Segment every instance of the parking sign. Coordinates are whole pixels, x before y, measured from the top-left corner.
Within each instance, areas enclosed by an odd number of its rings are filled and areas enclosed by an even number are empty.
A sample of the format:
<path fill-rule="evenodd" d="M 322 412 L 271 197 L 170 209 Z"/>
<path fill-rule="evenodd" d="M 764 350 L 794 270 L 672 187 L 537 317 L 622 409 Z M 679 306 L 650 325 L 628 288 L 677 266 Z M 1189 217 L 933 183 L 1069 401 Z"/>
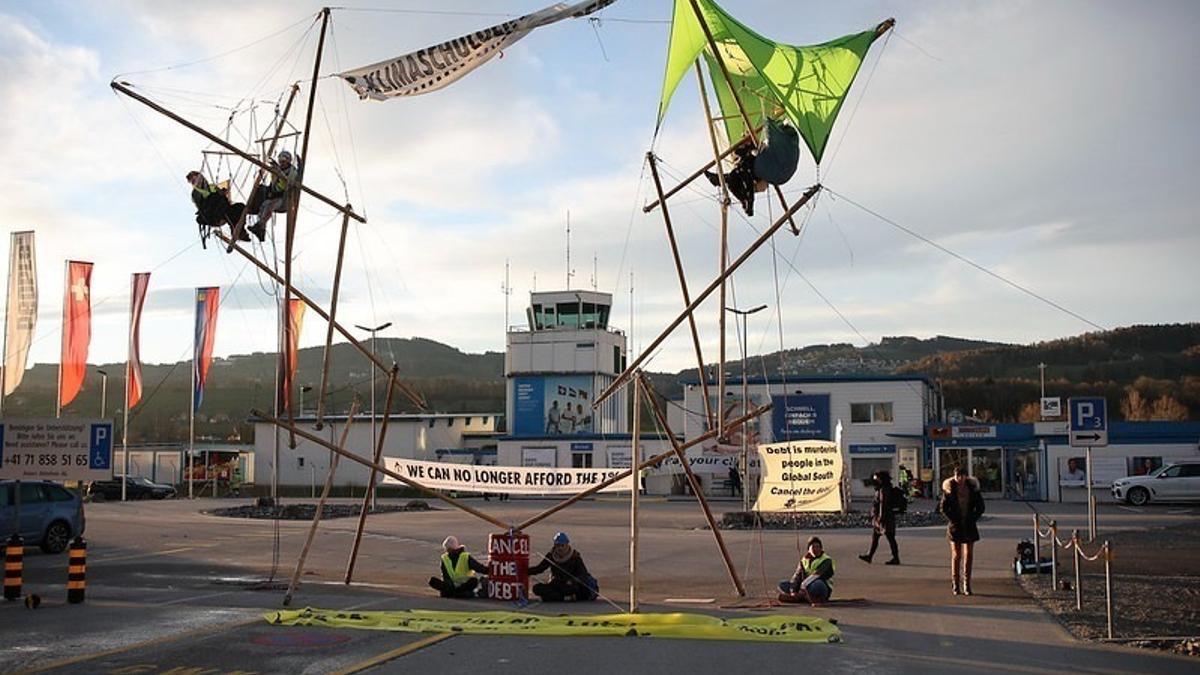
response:
<path fill-rule="evenodd" d="M 1108 437 L 1106 399 L 1102 397 L 1080 397 L 1068 399 L 1070 425 L 1069 430 L 1070 445 L 1074 447 L 1102 447 L 1108 445 Z"/>

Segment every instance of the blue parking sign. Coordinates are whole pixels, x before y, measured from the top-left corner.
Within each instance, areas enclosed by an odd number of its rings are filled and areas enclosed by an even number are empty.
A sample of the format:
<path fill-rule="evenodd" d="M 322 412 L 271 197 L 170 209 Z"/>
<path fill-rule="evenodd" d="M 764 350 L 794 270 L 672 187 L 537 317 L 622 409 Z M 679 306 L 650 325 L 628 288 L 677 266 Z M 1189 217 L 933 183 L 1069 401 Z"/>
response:
<path fill-rule="evenodd" d="M 1069 399 L 1068 405 L 1069 411 L 1069 427 L 1070 445 L 1078 447 L 1108 446 L 1107 414 L 1106 399 L 1102 397 L 1078 397 Z"/>
<path fill-rule="evenodd" d="M 107 470 L 111 469 L 112 451 L 112 437 L 113 427 L 111 423 L 100 423 L 91 425 L 89 448 L 89 469 L 96 470 Z"/>

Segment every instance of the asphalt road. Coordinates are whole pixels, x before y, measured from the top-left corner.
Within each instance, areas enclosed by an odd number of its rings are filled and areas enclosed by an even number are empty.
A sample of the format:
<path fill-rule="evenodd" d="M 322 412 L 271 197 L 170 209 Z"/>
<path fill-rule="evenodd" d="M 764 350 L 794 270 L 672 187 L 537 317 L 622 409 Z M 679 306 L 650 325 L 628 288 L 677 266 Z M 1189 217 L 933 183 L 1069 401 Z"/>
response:
<path fill-rule="evenodd" d="M 835 597 L 863 601 L 817 608 L 763 608 L 763 594 L 794 567 L 797 542 L 809 532 L 725 532 L 733 558 L 751 596 L 738 599 L 694 503 L 646 501 L 641 511 L 641 611 L 688 611 L 728 616 L 790 613 L 837 619 L 845 637 L 840 644 L 776 644 L 633 638 L 547 638 L 457 635 L 446 636 L 344 629 L 279 627 L 267 624 L 262 613 L 279 607 L 284 592 L 277 582 L 291 575 L 308 523 L 280 522 L 276 559 L 274 522 L 216 518 L 199 513 L 215 503 L 180 501 L 88 505 L 89 572 L 86 604 L 65 604 L 66 557 L 26 553 L 26 591 L 42 595 L 43 607 L 33 612 L 16 603 L 0 603 L 0 670 L 106 673 L 220 673 L 439 672 L 712 672 L 745 670 L 749 665 L 770 672 L 813 667 L 832 672 L 964 672 L 1195 672 L 1198 662 L 1155 652 L 1074 640 L 1016 587 L 1008 570 L 1015 543 L 1033 527 L 1025 505 L 992 502 L 977 553 L 975 595 L 967 599 L 950 595 L 944 534 L 940 527 L 901 530 L 902 567 L 867 566 L 856 559 L 869 536 L 865 530 L 819 532 L 838 563 Z M 423 583 L 435 570 L 440 539 L 452 532 L 478 552 L 492 527 L 451 510 L 371 516 L 352 586 L 340 583 L 356 521 L 342 518 L 323 524 L 293 606 L 351 609 L 505 609 L 511 607 L 483 601 L 448 601 L 433 597 Z M 586 502 L 531 530 L 535 550 L 543 550 L 555 529 L 568 530 L 612 604 L 628 601 L 628 507 L 623 501 Z M 1200 509 L 1182 507 L 1102 508 L 1102 528 L 1143 528 L 1200 517 Z M 503 519 L 516 521 L 549 505 L 548 501 L 474 502 Z M 532 605 L 530 612 L 615 612 L 614 605 L 598 602 L 583 606 Z M 1084 523 L 1074 506 L 1038 505 L 1055 514 L 1064 530 Z"/>

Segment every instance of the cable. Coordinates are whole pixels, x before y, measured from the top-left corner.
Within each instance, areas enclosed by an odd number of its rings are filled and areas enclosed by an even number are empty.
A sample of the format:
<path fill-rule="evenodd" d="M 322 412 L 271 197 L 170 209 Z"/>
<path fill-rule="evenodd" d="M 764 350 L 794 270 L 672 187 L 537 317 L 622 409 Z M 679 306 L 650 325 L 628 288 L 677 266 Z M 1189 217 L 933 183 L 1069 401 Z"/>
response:
<path fill-rule="evenodd" d="M 207 57 L 192 61 L 159 68 L 121 73 L 114 76 L 114 80 L 130 75 L 151 73 L 167 71 L 199 64 L 222 58 L 257 45 L 292 29 L 308 20 L 310 15 L 306 15 L 305 17 L 286 27 L 248 44 Z"/>

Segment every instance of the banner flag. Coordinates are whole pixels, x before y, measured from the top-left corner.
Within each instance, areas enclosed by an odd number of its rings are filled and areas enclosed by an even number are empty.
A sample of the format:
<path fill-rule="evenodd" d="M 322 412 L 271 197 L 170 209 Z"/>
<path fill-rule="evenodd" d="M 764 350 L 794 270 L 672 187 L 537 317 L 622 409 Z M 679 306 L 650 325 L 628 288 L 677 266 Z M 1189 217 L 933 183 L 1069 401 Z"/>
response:
<path fill-rule="evenodd" d="M 354 89 L 361 99 L 386 100 L 393 97 L 420 95 L 441 89 L 455 82 L 488 61 L 536 28 L 557 22 L 564 19 L 583 17 L 612 4 L 616 0 L 586 0 L 569 6 L 564 3 L 558 3 L 533 13 L 451 40 L 394 58 L 338 74 Z"/>
<path fill-rule="evenodd" d="M 383 463 L 389 469 L 430 488 L 438 490 L 510 494 L 573 495 L 584 489 L 597 485 L 628 469 L 617 468 L 599 469 L 577 469 L 454 464 L 385 457 Z M 630 491 L 633 484 L 631 475 L 600 491 L 605 492 Z M 403 483 L 385 474 L 382 483 L 398 485 Z"/>
<path fill-rule="evenodd" d="M 140 356 L 140 324 L 143 307 L 148 289 L 150 272 L 132 274 L 131 283 L 129 346 L 126 368 L 126 392 L 127 396 L 126 407 L 130 410 L 137 405 L 141 398 L 143 390 L 143 377 Z"/>
<path fill-rule="evenodd" d="M 62 343 L 60 366 L 59 409 L 64 408 L 74 399 L 82 387 L 86 374 L 86 366 L 91 334 L 90 325 L 90 283 L 93 265 L 89 262 L 67 261 L 66 285 L 64 289 Z"/>
<path fill-rule="evenodd" d="M 6 326 L 3 393 L 8 396 L 19 386 L 25 373 L 29 350 L 36 327 L 38 300 L 35 248 L 35 235 L 33 231 L 11 233 Z"/>
<path fill-rule="evenodd" d="M 837 512 L 843 509 L 842 492 L 844 463 L 838 442 L 809 440 L 759 445 L 757 449 L 762 466 L 762 478 L 760 490 L 753 510 L 761 512 Z"/>
<path fill-rule="evenodd" d="M 280 388 L 277 393 L 279 405 L 278 409 L 281 413 L 290 410 L 295 377 L 298 365 L 298 358 L 299 340 L 307 305 L 298 299 L 292 298 L 289 305 L 288 318 L 290 326 L 290 339 L 281 356 L 282 360 L 281 376 L 279 382 Z"/>
<path fill-rule="evenodd" d="M 211 367 L 219 305 L 219 287 L 202 287 L 196 289 L 196 300 L 194 334 L 193 373 L 193 412 L 198 411 L 202 402 L 205 384 Z"/>
<path fill-rule="evenodd" d="M 444 611 L 415 609 L 385 611 L 329 610 L 307 608 L 300 610 L 278 610 L 263 615 L 270 624 L 284 626 L 312 626 L 416 632 L 575 637 L 596 636 L 725 640 L 788 643 L 835 643 L 841 641 L 841 631 L 834 623 L 822 618 L 791 615 L 727 618 L 691 613 L 665 613 L 549 615 L 510 611 Z"/>

